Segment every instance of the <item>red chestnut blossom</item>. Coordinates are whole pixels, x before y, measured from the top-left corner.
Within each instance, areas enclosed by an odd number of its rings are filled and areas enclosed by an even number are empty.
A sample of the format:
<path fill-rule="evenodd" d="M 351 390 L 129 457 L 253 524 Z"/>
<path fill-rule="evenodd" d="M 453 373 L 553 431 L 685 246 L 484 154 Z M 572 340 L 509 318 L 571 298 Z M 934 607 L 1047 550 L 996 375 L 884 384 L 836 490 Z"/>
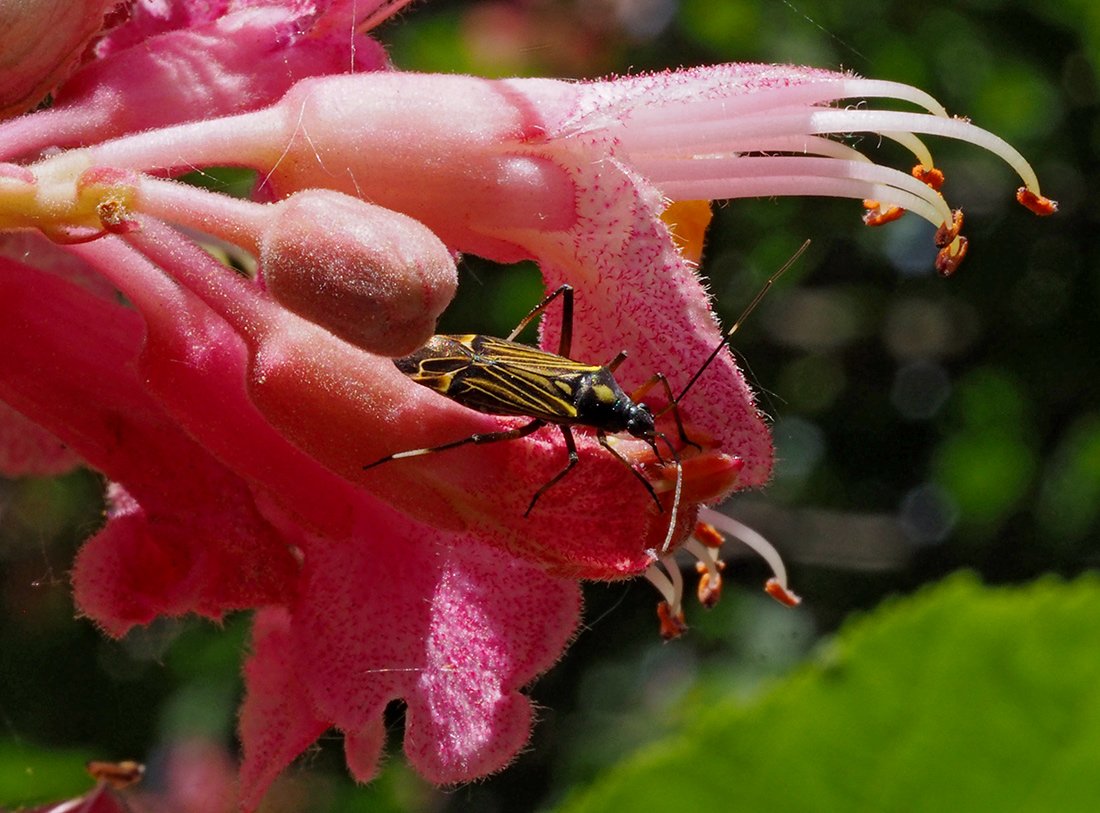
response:
<path fill-rule="evenodd" d="M 370 3 L 345 0 L 282 2 L 278 0 L 218 0 L 194 3 L 135 0 L 121 5 L 114 0 L 87 0 L 82 3 L 40 3 L 47 7 L 40 14 L 24 14 L 22 25 L 0 25 L 0 53 L 21 55 L 27 43 L 34 43 L 33 61 L 23 59 L 4 74 L 9 87 L 0 87 L 0 105 L 10 98 L 9 114 L 34 105 L 56 83 L 52 108 L 8 123 L 0 156 L 27 155 L 38 149 L 85 144 L 152 127 L 253 109 L 277 100 L 293 83 L 304 77 L 349 71 L 360 72 L 381 69 L 387 61 L 377 41 L 348 30 L 375 9 Z M 41 46 L 60 39 L 72 28 L 68 49 L 95 55 L 62 83 L 58 75 L 75 60 L 61 61 L 47 79 L 24 91 L 19 81 L 19 69 L 35 73 L 50 68 L 37 64 L 55 51 Z M 103 12 L 117 5 L 125 16 L 99 38 Z M 68 9 L 70 28 L 58 26 L 59 8 Z M 79 17 L 76 9 L 88 6 Z"/>
<path fill-rule="evenodd" d="M 0 432 L 8 472 L 43 470 L 58 441 L 109 479 L 107 524 L 80 551 L 72 578 L 78 607 L 112 636 L 159 616 L 257 609 L 241 719 L 243 803 L 253 809 L 274 777 L 330 726 L 343 731 L 348 768 L 361 781 L 374 775 L 383 743 L 383 709 L 394 698 L 408 704 L 405 753 L 422 775 L 441 784 L 470 780 L 505 766 L 528 738 L 532 711 L 520 689 L 556 661 L 580 619 L 578 579 L 619 579 L 647 573 L 664 592 L 666 633 L 679 630 L 681 583 L 670 553 L 685 544 L 706 570 L 701 600 L 716 601 L 721 582 L 711 531 L 696 518 L 733 490 L 765 484 L 773 457 L 767 428 L 731 355 L 721 352 L 680 407 L 695 447 L 682 448 L 682 479 L 641 440 L 620 438 L 615 446 L 655 486 L 662 508 L 590 433 L 577 433 L 581 464 L 524 515 L 531 496 L 566 460 L 561 433 L 549 426 L 520 441 L 403 459 L 365 472 L 365 465 L 387 455 L 516 425 L 513 420 L 477 414 L 408 381 L 389 360 L 423 345 L 455 289 L 455 252 L 538 262 L 549 290 L 567 281 L 578 291 L 573 348 L 576 358 L 606 363 L 625 348 L 631 356 L 615 374 L 628 391 L 662 370 L 678 392 L 717 345 L 720 335 L 694 266 L 698 251 L 679 248 L 666 221 L 683 217 L 668 201 L 819 193 L 864 200 L 872 224 L 908 210 L 937 224 L 941 271 L 951 272 L 966 250 L 960 220 L 937 191 L 942 180 L 917 132 L 965 139 L 1003 156 L 1024 179 L 1020 200 L 1039 212 L 1052 211 L 1027 163 L 1008 144 L 964 121 L 949 118 L 935 101 L 913 88 L 807 68 L 729 65 L 588 83 L 409 74 L 386 70 L 377 44 L 349 33 L 402 5 L 360 2 L 226 2 L 188 13 L 186 4 L 146 3 L 90 50 L 95 58 L 58 87 L 54 108 L 0 124 L 0 227 L 13 235 L 0 260 L 0 403 L 35 425 L 33 440 L 17 453 L 13 432 Z M 190 168 L 251 166 L 261 175 L 254 200 L 238 200 L 166 179 Z M 911 149 L 919 165 L 913 174 L 877 165 L 837 138 L 849 132 L 879 133 Z M 198 246 L 196 232 L 243 249 L 259 261 L 256 275 L 236 274 Z M 908 101 L 926 113 L 835 107 L 842 99 L 879 97 Z M 559 323 L 551 316 L 542 327 L 542 346 L 555 347 Z M 773 593 L 791 601 L 779 562 Z M 725 529 L 760 548 L 754 535 L 726 522 Z"/>

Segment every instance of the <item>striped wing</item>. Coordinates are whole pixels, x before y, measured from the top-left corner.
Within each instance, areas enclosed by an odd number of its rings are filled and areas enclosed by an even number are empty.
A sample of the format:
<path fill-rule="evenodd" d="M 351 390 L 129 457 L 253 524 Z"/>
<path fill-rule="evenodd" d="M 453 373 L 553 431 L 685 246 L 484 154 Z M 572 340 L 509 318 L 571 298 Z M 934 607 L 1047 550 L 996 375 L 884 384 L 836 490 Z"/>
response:
<path fill-rule="evenodd" d="M 587 377 L 606 375 L 605 368 L 581 363 L 519 343 L 492 337 L 472 334 L 457 336 L 435 335 L 424 348 L 409 356 L 394 361 L 399 369 L 414 380 L 467 407 L 486 414 L 524 416 L 556 423 L 573 423 L 577 417 L 575 398 L 579 383 Z"/>

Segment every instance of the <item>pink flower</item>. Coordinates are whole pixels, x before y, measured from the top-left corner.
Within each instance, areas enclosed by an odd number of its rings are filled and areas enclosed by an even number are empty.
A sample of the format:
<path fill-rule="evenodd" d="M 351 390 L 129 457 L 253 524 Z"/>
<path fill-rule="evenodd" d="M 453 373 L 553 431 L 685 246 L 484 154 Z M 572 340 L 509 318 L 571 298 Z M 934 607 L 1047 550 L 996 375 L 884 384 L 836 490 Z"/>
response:
<path fill-rule="evenodd" d="M 579 621 L 578 579 L 619 579 L 646 573 L 665 593 L 666 633 L 678 629 L 682 586 L 669 554 L 685 543 L 705 565 L 704 603 L 716 600 L 721 581 L 711 533 L 696 517 L 733 490 L 765 484 L 773 459 L 768 431 L 731 356 L 721 352 L 679 407 L 694 445 L 681 448 L 682 474 L 639 439 L 617 439 L 615 448 L 654 486 L 661 507 L 590 432 L 576 432 L 581 463 L 524 515 L 532 495 L 565 464 L 564 436 L 551 425 L 522 440 L 406 459 L 363 470 L 380 457 L 518 424 L 473 412 L 407 380 L 389 360 L 423 345 L 455 287 L 454 251 L 538 261 L 550 290 L 567 281 L 577 292 L 572 354 L 601 364 L 629 349 L 616 377 L 629 392 L 661 370 L 678 393 L 720 341 L 691 251 L 678 248 L 667 223 L 693 208 L 668 209 L 668 201 L 780 194 L 825 194 L 866 199 L 872 223 L 907 210 L 940 225 L 941 269 L 950 272 L 965 251 L 960 218 L 943 200 L 930 154 L 916 132 L 967 139 L 1004 157 L 1023 177 L 1022 201 L 1050 210 L 1028 165 L 1009 145 L 966 122 L 948 118 L 935 102 L 913 88 L 803 68 L 735 64 L 585 84 L 361 71 L 383 67 L 378 47 L 365 40 L 338 65 L 302 41 L 336 42 L 356 3 L 327 4 L 228 4 L 203 17 L 153 3 L 98 44 L 99 57 L 59 87 L 57 107 L 0 124 L 0 227 L 51 236 L 0 257 L 0 400 L 110 478 L 107 523 L 78 554 L 73 585 L 80 609 L 114 636 L 162 614 L 198 613 L 217 620 L 232 609 L 257 608 L 240 729 L 245 751 L 240 790 L 250 810 L 277 774 L 331 725 L 343 730 L 348 767 L 360 781 L 373 776 L 384 739 L 382 711 L 395 698 L 408 704 L 405 753 L 422 775 L 441 784 L 465 781 L 504 767 L 528 738 L 532 711 L 520 689 L 558 658 Z M 261 177 L 254 200 L 239 200 L 164 179 L 183 170 L 222 165 L 253 166 Z M 831 135 L 880 132 L 912 149 L 921 177 L 874 164 Z M 234 274 L 184 232 L 239 247 L 259 261 L 256 275 Z M 191 83 L 166 82 L 167 71 L 194 67 L 192 36 L 213 37 L 215 57 Z M 834 107 L 843 98 L 885 96 L 915 103 L 929 112 L 903 113 Z M 542 346 L 556 348 L 559 324 L 553 314 L 542 324 Z M 363 23 L 394 8 L 380 3 L 359 13 Z M 773 592 L 790 599 L 779 562 Z M 659 414 L 668 398 L 655 389 L 651 404 Z M 727 530 L 757 545 L 750 532 L 727 524 Z M 265 64 L 289 64 L 274 80 Z M 677 438 L 669 413 L 660 428 Z M 57 143 L 72 149 L 40 156 Z"/>
<path fill-rule="evenodd" d="M 387 62 L 379 43 L 363 35 L 349 35 L 348 28 L 367 20 L 378 7 L 392 6 L 390 14 L 403 3 L 321 0 L 286 3 L 275 0 L 219 0 L 197 3 L 138 0 L 120 6 L 115 0 L 85 0 L 79 3 L 42 3 L 35 13 L 24 12 L 10 25 L 0 25 L 0 52 L 15 63 L 4 75 L 6 87 L 0 88 L 0 110 L 12 114 L 34 106 L 47 91 L 55 91 L 52 108 L 7 124 L 1 157 L 25 156 L 45 147 L 76 146 L 151 127 L 254 109 L 273 102 L 300 78 L 349 71 L 363 72 L 383 68 Z M 112 27 L 101 32 L 104 13 L 119 5 Z M 79 64 L 80 56 L 96 57 Z"/>

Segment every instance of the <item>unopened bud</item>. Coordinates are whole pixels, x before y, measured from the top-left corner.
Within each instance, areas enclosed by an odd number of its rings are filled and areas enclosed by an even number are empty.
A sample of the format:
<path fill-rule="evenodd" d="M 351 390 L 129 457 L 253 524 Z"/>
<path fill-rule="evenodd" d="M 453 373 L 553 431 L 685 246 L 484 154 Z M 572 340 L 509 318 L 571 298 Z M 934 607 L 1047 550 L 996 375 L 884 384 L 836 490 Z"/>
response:
<path fill-rule="evenodd" d="M 426 226 L 409 217 L 334 191 L 308 190 L 285 200 L 260 239 L 260 257 L 263 276 L 271 295 L 286 308 L 366 351 L 388 356 L 403 356 L 423 345 L 434 332 L 436 319 L 452 298 L 457 282 L 454 256 Z"/>

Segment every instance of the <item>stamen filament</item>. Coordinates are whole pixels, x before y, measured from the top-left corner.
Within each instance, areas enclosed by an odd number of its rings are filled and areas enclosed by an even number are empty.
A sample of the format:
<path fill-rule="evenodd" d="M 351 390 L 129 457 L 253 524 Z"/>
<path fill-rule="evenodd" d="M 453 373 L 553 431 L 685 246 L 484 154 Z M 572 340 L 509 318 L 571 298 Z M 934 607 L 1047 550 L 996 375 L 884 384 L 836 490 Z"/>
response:
<path fill-rule="evenodd" d="M 927 111 L 931 115 L 947 118 L 949 113 L 934 97 L 916 87 L 901 83 L 884 80 L 875 80 L 852 77 L 843 83 L 843 92 L 835 98 L 866 99 L 876 98 L 885 99 L 892 99 L 909 102 Z"/>
<path fill-rule="evenodd" d="M 847 83 L 842 80 L 832 79 L 827 81 L 811 82 L 783 87 L 772 87 L 761 93 L 750 92 L 726 95 L 727 91 L 718 87 L 715 94 L 721 94 L 721 104 L 714 104 L 714 98 L 708 94 L 700 94 L 698 88 L 691 84 L 678 88 L 665 88 L 666 94 L 679 89 L 687 95 L 673 98 L 633 110 L 625 121 L 627 128 L 648 128 L 668 124 L 670 117 L 695 123 L 730 120 L 781 109 L 798 109 L 830 103 L 850 95 L 844 92 Z M 731 77 L 731 84 L 739 82 L 739 77 Z"/>
<path fill-rule="evenodd" d="M 658 591 L 666 603 L 671 607 L 678 609 L 681 602 L 680 594 L 676 590 L 667 570 L 663 566 L 664 562 L 671 557 L 663 557 L 649 566 L 643 575 Z M 678 570 L 673 566 L 673 570 Z"/>
<path fill-rule="evenodd" d="M 745 525 L 722 513 L 710 508 L 704 507 L 700 510 L 700 518 L 739 540 L 761 556 L 773 571 L 775 583 L 786 593 L 790 593 L 787 583 L 787 574 L 785 566 L 779 553 L 762 535 Z"/>
<path fill-rule="evenodd" d="M 884 132 L 880 133 L 883 137 L 891 139 L 911 152 L 917 160 L 918 164 L 928 167 L 934 166 L 934 161 L 931 152 L 921 139 L 912 133 L 906 132 Z"/>
<path fill-rule="evenodd" d="M 722 589 L 722 582 L 721 569 L 725 566 L 718 558 L 718 549 L 705 545 L 693 536 L 684 543 L 684 547 L 698 558 L 696 569 L 701 574 L 697 590 L 697 598 L 703 606 L 709 608 L 715 606 L 721 597 Z"/>
<path fill-rule="evenodd" d="M 939 194 L 908 173 L 862 161 L 850 161 L 821 157 L 795 156 L 722 156 L 724 157 L 646 159 L 639 166 L 664 194 L 675 200 L 731 197 L 809 194 L 879 200 L 913 211 L 937 226 L 952 218 L 950 208 Z"/>
<path fill-rule="evenodd" d="M 673 200 L 716 199 L 739 197 L 805 196 L 844 197 L 858 200 L 873 199 L 911 211 L 937 226 L 943 222 L 937 205 L 933 205 L 929 198 L 916 196 L 900 188 L 843 178 L 827 178 L 807 176 L 776 175 L 750 178 L 721 178 L 696 181 L 673 181 L 657 184 L 662 193 Z"/>
<path fill-rule="evenodd" d="M 683 585 L 682 575 L 672 555 L 662 557 L 648 567 L 644 574 L 645 578 L 660 592 L 664 600 L 658 605 L 657 612 L 660 624 L 660 635 L 667 641 L 680 636 L 687 629 L 682 605 Z"/>
<path fill-rule="evenodd" d="M 703 544 L 698 540 L 693 537 L 689 537 L 682 546 L 695 556 L 701 564 L 705 566 L 707 572 L 712 578 L 716 578 L 719 574 L 717 564 L 717 550 L 709 547 Z"/>
<path fill-rule="evenodd" d="M 675 598 L 675 602 L 669 602 L 673 609 L 679 613 L 682 609 L 682 600 L 684 583 L 682 574 L 674 556 L 671 555 L 662 557 L 662 562 L 670 577 L 674 592 Z"/>
<path fill-rule="evenodd" d="M 1017 150 L 1001 138 L 965 120 L 921 113 L 857 109 L 797 108 L 786 111 L 773 108 L 756 114 L 734 118 L 727 109 L 727 118 L 701 121 L 693 115 L 677 116 L 673 121 L 633 128 L 629 119 L 623 132 L 618 135 L 621 145 L 641 165 L 651 156 L 668 155 L 669 145 L 674 143 L 683 156 L 731 152 L 730 144 L 743 144 L 751 139 L 766 140 L 784 136 L 844 134 L 862 132 L 888 134 L 897 141 L 900 133 L 936 135 L 972 143 L 997 155 L 1018 173 L 1028 190 L 1039 194 L 1038 180 L 1032 168 Z M 918 147 L 914 152 L 925 162 L 931 155 Z"/>
<path fill-rule="evenodd" d="M 668 124 L 670 113 L 680 120 L 689 119 L 694 123 L 745 117 L 755 113 L 828 104 L 847 99 L 890 99 L 911 103 L 932 115 L 947 118 L 948 112 L 934 97 L 915 87 L 895 82 L 848 77 L 832 77 L 823 81 L 815 80 L 783 87 L 769 87 L 762 91 L 725 95 L 720 85 L 714 90 L 719 94 L 723 94 L 720 105 L 715 105 L 710 94 L 700 94 L 694 85 L 685 86 L 684 91 L 689 97 L 674 98 L 633 111 L 630 116 L 628 126 L 648 127 L 659 124 Z M 730 76 L 730 84 L 745 84 L 744 76 Z M 666 88 L 666 93 L 675 90 Z"/>

